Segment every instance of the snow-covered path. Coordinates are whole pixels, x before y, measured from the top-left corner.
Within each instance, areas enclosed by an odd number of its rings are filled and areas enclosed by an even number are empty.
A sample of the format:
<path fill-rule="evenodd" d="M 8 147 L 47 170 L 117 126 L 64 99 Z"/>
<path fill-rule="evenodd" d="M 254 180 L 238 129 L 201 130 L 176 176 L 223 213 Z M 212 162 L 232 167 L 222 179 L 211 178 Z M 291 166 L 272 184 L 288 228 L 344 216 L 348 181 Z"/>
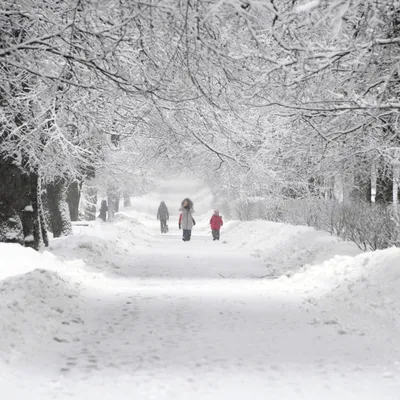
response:
<path fill-rule="evenodd" d="M 221 242 L 212 242 L 209 236 L 195 235 L 190 243 L 183 243 L 177 233 L 153 238 L 148 245 L 137 249 L 132 263 L 109 270 L 103 278 L 85 282 L 78 279 L 59 278 L 57 291 L 66 294 L 57 298 L 45 326 L 30 327 L 32 322 L 22 315 L 19 328 L 25 334 L 22 342 L 17 339 L 10 345 L 15 349 L 3 357 L 6 362 L 0 381 L 1 399 L 62 399 L 66 398 L 97 399 L 305 399 L 395 399 L 400 398 L 400 388 L 396 373 L 399 367 L 396 363 L 399 350 L 391 338 L 397 337 L 393 327 L 380 325 L 368 313 L 352 325 L 353 314 L 342 314 L 340 324 L 330 312 L 331 304 L 321 305 L 275 280 L 260 279 L 266 272 L 261 260 Z M 32 281 L 39 272 L 48 280 L 56 279 L 48 271 L 33 272 Z"/>

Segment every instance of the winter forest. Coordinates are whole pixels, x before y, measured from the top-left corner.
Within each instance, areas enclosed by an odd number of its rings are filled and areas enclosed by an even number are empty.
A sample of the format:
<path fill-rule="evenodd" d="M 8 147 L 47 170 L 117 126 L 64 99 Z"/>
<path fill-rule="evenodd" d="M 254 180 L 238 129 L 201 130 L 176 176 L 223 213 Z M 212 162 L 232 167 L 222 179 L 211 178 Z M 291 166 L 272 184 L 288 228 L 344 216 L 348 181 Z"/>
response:
<path fill-rule="evenodd" d="M 109 267 L 126 279 L 157 279 L 149 266 L 158 263 L 155 254 L 165 255 L 165 276 L 174 281 L 180 273 L 192 283 L 182 283 L 183 296 L 199 296 L 193 278 L 210 278 L 204 297 L 219 290 L 214 278 L 245 293 L 259 290 L 266 297 L 264 283 L 278 294 L 302 287 L 301 307 L 318 307 L 320 330 L 337 329 L 342 342 L 354 331 L 326 314 L 338 314 L 350 324 L 370 292 L 349 311 L 342 301 L 348 295 L 314 294 L 324 305 L 308 297 L 317 286 L 338 285 L 338 276 L 355 276 L 366 265 L 399 266 L 400 235 L 400 0 L 2 0 L 0 4 L 0 246 L 0 277 L 0 299 L 4 287 L 5 308 L 0 308 L 0 319 L 14 318 L 25 307 L 11 303 L 7 287 L 16 284 L 15 301 L 23 299 L 35 325 L 32 309 L 43 290 L 19 292 L 24 284 L 2 271 L 12 269 L 12 261 L 25 254 L 32 267 L 42 269 L 42 275 L 30 277 L 27 286 L 52 281 L 48 311 L 38 332 L 62 316 L 50 310 L 62 309 L 65 316 L 72 305 L 58 304 L 60 297 L 78 296 L 72 283 L 66 290 L 62 276 L 82 282 L 100 273 L 95 288 L 86 289 L 94 296 L 115 284 L 128 305 L 132 301 L 124 284 L 106 280 Z M 166 200 L 165 182 L 176 182 L 183 176 L 191 182 L 175 204 L 166 202 L 174 219 L 183 197 L 193 197 L 197 223 L 193 219 L 193 243 L 182 243 L 169 263 L 169 235 L 148 239 L 147 225 L 153 224 L 136 204 L 150 193 L 159 193 L 152 201 Z M 145 399 L 242 399 L 288 398 L 292 399 L 337 398 L 350 392 L 332 392 L 330 398 L 322 385 L 317 397 L 265 390 L 265 379 L 247 384 L 258 392 L 235 392 L 234 372 L 224 385 L 233 389 L 232 396 L 200 391 L 195 398 L 190 388 L 169 393 L 165 381 L 178 388 L 191 382 L 157 377 L 160 391 L 154 398 L 147 392 L 133 392 Z M 221 229 L 220 250 L 227 257 L 218 270 L 204 270 L 206 245 L 196 241 L 196 228 L 205 234 L 210 216 L 201 216 L 216 207 L 226 223 Z M 248 342 L 242 334 L 254 334 L 262 342 L 260 322 L 251 320 L 253 309 L 242 312 L 247 332 L 227 329 L 228 345 L 221 338 L 222 321 L 215 322 L 215 359 L 222 360 L 227 353 L 231 364 L 215 361 L 223 370 L 233 367 L 234 344 Z M 392 323 L 400 319 L 390 290 L 384 285 L 399 278 L 392 267 L 384 282 L 371 277 L 371 286 L 381 282 L 386 289 L 376 289 L 376 302 L 390 308 L 391 326 L 376 353 L 375 365 L 394 347 Z M 400 353 L 396 359 L 386 359 L 378 377 L 391 378 L 388 386 L 375 380 L 381 398 L 394 399 L 400 373 Z M 184 310 L 178 300 L 170 306 L 185 325 L 206 324 L 202 312 Z M 25 354 L 25 346 L 5 341 L 0 347 L 0 359 L 13 348 L 7 367 Z M 373 398 L 377 392 L 362 392 L 362 381 L 375 379 L 374 370 L 359 372 L 354 398 Z M 248 344 L 235 368 L 251 375 L 241 362 L 261 362 L 255 354 L 261 352 Z M 55 327 L 49 334 L 56 347 L 82 342 L 82 333 L 62 342 Z M 20 331 L 23 340 L 33 327 L 22 316 L 10 332 Z M 194 262 L 193 272 L 173 266 L 177 254 Z M 362 340 L 376 340 L 380 328 L 374 325 L 353 351 L 360 356 Z M 166 319 L 159 331 L 174 332 L 178 325 L 171 325 L 155 303 L 150 309 Z M 350 363 L 362 363 L 344 355 L 337 367 L 349 370 L 347 383 L 352 382 Z M 119 314 L 116 299 L 103 302 L 104 315 Z M 197 348 L 196 333 L 182 335 L 191 350 Z M 89 265 L 88 253 L 93 263 L 105 262 L 86 273 L 77 259 Z M 324 264 L 296 275 L 311 259 Z M 156 355 L 162 360 L 177 360 L 163 347 Z M 294 231 L 299 241 L 282 250 L 283 237 L 293 240 Z M 111 245 L 121 246 L 118 264 L 111 255 Z M 290 320 L 294 312 L 302 325 L 303 313 L 282 308 Z M 326 369 L 333 382 L 340 382 L 333 366 Z M 92 228 L 102 232 L 100 239 L 88 239 Z M 136 258 L 139 273 L 125 272 Z M 102 203 L 108 205 L 104 223 L 99 218 Z M 353 343 L 338 342 L 336 351 L 353 347 Z M 66 373 L 81 358 L 71 356 Z M 193 245 L 193 253 L 180 253 L 185 245 Z M 83 400 L 95 396 L 79 388 Z M 387 372 L 389 363 L 397 363 L 396 372 Z M 351 263 L 359 267 L 335 273 Z M 61 320 L 63 330 L 75 324 Z M 99 331 L 88 312 L 95 336 Z M 332 252 L 318 258 L 322 247 Z M 278 325 L 282 332 L 288 331 L 282 320 Z M 304 327 L 300 337 L 312 337 Z M 360 326 L 375 319 L 369 314 Z M 272 350 L 275 365 L 282 361 Z M 352 262 L 334 257 L 355 257 Z M 99 363 L 101 350 L 93 350 Z M 291 349 L 281 337 L 282 348 Z M 177 231 L 178 220 L 169 223 Z M 163 285 L 155 299 L 167 290 Z M 306 365 L 304 359 L 290 362 Z M 126 399 L 122 388 L 118 399 Z M 145 246 L 154 246 L 151 255 Z"/>
<path fill-rule="evenodd" d="M 86 218 L 95 218 L 95 200 L 100 196 L 108 199 L 111 212 L 117 211 L 119 198 L 139 193 L 156 177 L 182 170 L 205 179 L 223 203 L 225 212 L 238 219 L 263 218 L 317 226 L 355 240 L 367 249 L 383 248 L 399 243 L 399 218 L 397 214 L 400 172 L 399 126 L 399 50 L 400 14 L 398 1 L 243 1 L 176 1 L 19 1 L 1 2 L 1 48 L 0 241 L 17 242 L 37 249 L 46 242 L 48 229 L 57 237 L 71 232 L 71 221 L 79 220 L 78 203 L 84 201 Z"/>

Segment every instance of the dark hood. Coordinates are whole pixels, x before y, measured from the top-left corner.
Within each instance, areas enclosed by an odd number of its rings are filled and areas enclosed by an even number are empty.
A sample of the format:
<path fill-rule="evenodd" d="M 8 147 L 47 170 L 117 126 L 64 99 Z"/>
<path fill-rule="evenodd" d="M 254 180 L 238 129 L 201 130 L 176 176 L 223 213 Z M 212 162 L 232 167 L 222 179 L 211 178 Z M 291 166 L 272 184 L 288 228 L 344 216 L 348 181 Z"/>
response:
<path fill-rule="evenodd" d="M 189 205 L 190 208 L 193 208 L 194 205 L 192 200 L 188 198 L 186 198 L 182 201 L 181 206 L 183 207 L 184 202 L 187 201 Z"/>

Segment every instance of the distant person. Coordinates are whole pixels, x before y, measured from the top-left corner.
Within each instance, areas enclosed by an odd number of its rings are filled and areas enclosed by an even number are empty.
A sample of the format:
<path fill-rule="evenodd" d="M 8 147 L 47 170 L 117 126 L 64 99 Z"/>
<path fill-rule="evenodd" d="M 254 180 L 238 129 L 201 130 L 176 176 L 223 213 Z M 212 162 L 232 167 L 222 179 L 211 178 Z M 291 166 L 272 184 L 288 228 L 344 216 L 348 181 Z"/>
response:
<path fill-rule="evenodd" d="M 168 227 L 167 222 L 169 219 L 169 214 L 168 209 L 164 201 L 162 201 L 159 206 L 157 215 L 157 219 L 160 220 L 161 229 L 161 233 L 167 233 L 168 231 Z"/>
<path fill-rule="evenodd" d="M 99 212 L 98 218 L 101 218 L 105 223 L 107 219 L 107 213 L 108 209 L 107 202 L 106 200 L 102 200 L 100 210 L 100 214 Z"/>
<path fill-rule="evenodd" d="M 192 228 L 195 224 L 195 221 L 192 215 L 194 212 L 193 206 L 193 202 L 188 198 L 187 198 L 182 201 L 180 209 L 181 213 L 179 219 L 179 229 L 183 229 L 183 234 L 182 241 L 190 241 Z"/>
<path fill-rule="evenodd" d="M 210 220 L 210 223 L 212 232 L 212 236 L 214 241 L 220 239 L 220 230 L 223 225 L 223 221 L 221 215 L 220 217 L 219 212 L 218 210 L 214 210 L 214 213 Z"/>

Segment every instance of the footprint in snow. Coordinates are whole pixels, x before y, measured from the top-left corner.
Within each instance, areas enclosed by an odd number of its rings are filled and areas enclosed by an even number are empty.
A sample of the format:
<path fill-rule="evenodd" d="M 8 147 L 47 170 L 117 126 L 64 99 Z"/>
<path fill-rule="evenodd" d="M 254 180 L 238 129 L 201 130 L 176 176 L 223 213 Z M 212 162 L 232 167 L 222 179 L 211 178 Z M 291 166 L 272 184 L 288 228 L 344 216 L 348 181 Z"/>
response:
<path fill-rule="evenodd" d="M 68 343 L 68 340 L 57 337 L 54 337 L 53 340 L 59 343 Z"/>

